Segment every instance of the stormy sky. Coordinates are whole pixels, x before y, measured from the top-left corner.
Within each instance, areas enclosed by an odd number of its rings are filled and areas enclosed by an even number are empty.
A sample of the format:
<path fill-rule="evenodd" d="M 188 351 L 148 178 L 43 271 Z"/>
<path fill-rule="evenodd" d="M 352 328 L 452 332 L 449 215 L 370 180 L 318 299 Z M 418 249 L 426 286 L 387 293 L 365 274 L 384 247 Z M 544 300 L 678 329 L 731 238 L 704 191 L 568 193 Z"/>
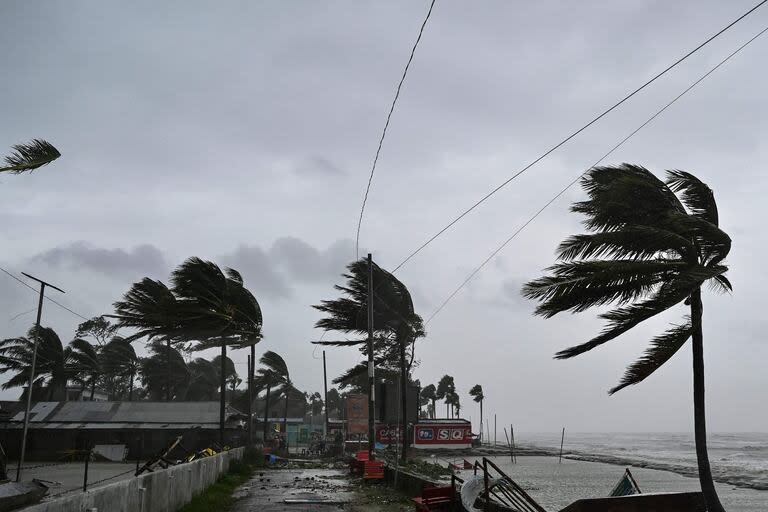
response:
<path fill-rule="evenodd" d="M 111 312 L 111 304 L 143 275 L 166 280 L 173 267 L 194 254 L 240 270 L 264 310 L 264 341 L 256 348 L 283 354 L 300 389 L 322 390 L 321 352 L 308 343 L 322 334 L 312 327 L 319 315 L 309 306 L 336 296 L 332 287 L 355 254 L 355 230 L 368 173 L 395 87 L 428 6 L 428 1 L 351 2 L 29 2 L 14 0 L 0 3 L 0 70 L 0 149 L 38 136 L 53 142 L 63 154 L 57 162 L 30 175 L 0 177 L 0 264 L 10 271 L 36 274 L 67 290 L 54 298 L 86 317 Z M 361 233 L 361 253 L 371 251 L 379 265 L 391 269 L 458 213 L 565 136 L 751 7 L 754 1 L 486 1 L 438 0 L 402 91 L 381 155 Z M 594 351 L 569 361 L 553 361 L 553 352 L 587 340 L 602 327 L 594 311 L 546 320 L 532 316 L 534 305 L 520 297 L 520 286 L 554 261 L 554 249 L 565 236 L 584 230 L 567 206 L 584 195 L 575 187 L 532 223 L 427 326 L 428 337 L 418 342 L 416 378 L 432 384 L 447 372 L 455 377 L 466 417 L 480 414 L 465 392 L 476 382 L 485 387 L 487 416 L 524 431 L 690 431 L 693 425 L 690 346 L 648 380 L 610 397 L 606 394 L 654 335 L 686 314 L 683 305 Z M 719 204 L 722 228 L 733 237 L 729 276 L 734 285 L 733 295 L 704 294 L 709 429 L 715 431 L 767 431 L 768 427 L 764 294 L 768 283 L 762 262 L 768 239 L 763 223 L 768 210 L 766 74 L 767 36 L 754 42 L 605 161 L 638 163 L 658 173 L 675 168 L 690 170 L 712 186 Z M 517 179 L 404 266 L 396 275 L 411 288 L 417 311 L 426 318 L 482 260 L 552 196 L 691 82 L 768 24 L 768 7 L 763 7 L 658 82 Z M 0 273 L 0 338 L 22 335 L 34 321 L 35 293 Z M 80 318 L 46 302 L 43 322 L 69 341 Z M 329 374 L 334 377 L 359 359 L 354 349 L 328 349 Z M 233 355 L 244 375 L 246 352 Z M 0 397 L 14 399 L 20 390 L 9 390 Z"/>

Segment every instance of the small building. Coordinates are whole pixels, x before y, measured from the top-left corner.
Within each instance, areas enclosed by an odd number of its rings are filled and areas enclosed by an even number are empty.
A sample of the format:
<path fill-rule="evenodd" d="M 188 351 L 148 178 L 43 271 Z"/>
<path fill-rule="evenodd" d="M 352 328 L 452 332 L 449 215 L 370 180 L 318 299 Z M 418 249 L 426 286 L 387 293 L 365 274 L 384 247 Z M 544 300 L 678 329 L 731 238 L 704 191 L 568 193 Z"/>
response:
<path fill-rule="evenodd" d="M 64 402 L 38 402 L 32 404 L 27 442 L 27 459 L 56 460 L 66 458 L 68 452 L 87 449 L 95 445 L 125 445 L 128 450 L 128 459 L 144 459 L 159 453 L 170 445 L 177 436 L 183 435 L 182 446 L 185 451 L 198 450 L 219 444 L 219 402 L 213 401 L 199 402 L 162 402 L 128 401 L 118 402 L 96 401 L 68 401 Z M 0 438 L 9 458 L 18 457 L 23 426 L 24 412 L 22 408 L 9 418 L 0 422 Z M 248 418 L 235 409 L 228 406 L 226 411 L 225 436 L 226 443 L 233 446 L 242 444 L 244 439 L 243 420 Z"/>
<path fill-rule="evenodd" d="M 422 419 L 414 426 L 413 433 L 413 447 L 419 449 L 467 449 L 471 447 L 472 439 L 471 424 L 468 420 L 462 419 Z"/>

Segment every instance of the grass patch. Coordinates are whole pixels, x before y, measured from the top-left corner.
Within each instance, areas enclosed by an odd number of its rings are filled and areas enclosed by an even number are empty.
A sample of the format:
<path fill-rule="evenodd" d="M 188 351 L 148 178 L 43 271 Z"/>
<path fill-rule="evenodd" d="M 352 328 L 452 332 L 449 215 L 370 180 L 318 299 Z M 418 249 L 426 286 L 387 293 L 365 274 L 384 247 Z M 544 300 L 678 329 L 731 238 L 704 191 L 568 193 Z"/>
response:
<path fill-rule="evenodd" d="M 264 467 L 264 457 L 260 450 L 246 450 L 243 460 L 235 460 L 230 463 L 229 471 L 220 477 L 217 482 L 193 498 L 190 502 L 177 512 L 208 512 L 212 510 L 219 512 L 229 511 L 235 500 L 232 495 L 235 489 L 249 480 L 257 468 Z"/>

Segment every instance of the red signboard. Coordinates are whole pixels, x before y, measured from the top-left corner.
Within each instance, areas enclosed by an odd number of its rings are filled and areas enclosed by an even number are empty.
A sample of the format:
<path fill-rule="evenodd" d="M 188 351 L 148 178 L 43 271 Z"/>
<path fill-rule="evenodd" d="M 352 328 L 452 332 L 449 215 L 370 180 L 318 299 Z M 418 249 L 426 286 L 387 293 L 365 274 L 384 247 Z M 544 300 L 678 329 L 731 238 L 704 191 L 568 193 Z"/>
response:
<path fill-rule="evenodd" d="M 347 434 L 366 434 L 368 431 L 368 396 L 361 394 L 353 394 L 347 396 Z"/>
<path fill-rule="evenodd" d="M 418 448 L 435 448 L 439 447 L 452 448 L 458 448 L 471 446 L 471 426 L 467 424 L 446 422 L 442 423 L 416 424 L 414 430 L 414 446 Z"/>
<path fill-rule="evenodd" d="M 402 426 L 396 425 L 376 425 L 375 429 L 376 431 L 376 441 L 384 445 L 388 445 L 392 443 L 398 442 L 402 439 L 403 433 Z"/>

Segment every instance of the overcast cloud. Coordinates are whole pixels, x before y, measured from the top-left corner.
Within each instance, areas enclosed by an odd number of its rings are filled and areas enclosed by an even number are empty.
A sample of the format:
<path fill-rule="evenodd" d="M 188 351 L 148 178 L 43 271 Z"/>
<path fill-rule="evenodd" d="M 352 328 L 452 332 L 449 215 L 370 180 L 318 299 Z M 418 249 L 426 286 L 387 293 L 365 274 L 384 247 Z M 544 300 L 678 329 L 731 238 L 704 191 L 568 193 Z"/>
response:
<path fill-rule="evenodd" d="M 0 67 L 4 72 L 0 103 L 0 150 L 33 137 L 47 138 L 61 150 L 61 160 L 28 176 L 0 176 L 0 264 L 11 271 L 38 274 L 68 291 L 55 298 L 85 316 L 107 313 L 132 283 L 145 275 L 162 279 L 184 258 L 195 255 L 239 269 L 265 311 L 265 338 L 258 348 L 283 353 L 300 388 L 322 390 L 321 362 L 309 341 L 321 336 L 313 327 L 319 315 L 309 306 L 336 296 L 332 287 L 354 256 L 354 235 L 368 171 L 394 90 L 429 3 L 425 1 L 351 2 L 30 2 L 11 0 L 0 3 Z M 405 84 L 382 151 L 362 229 L 361 246 L 390 269 L 450 219 L 567 134 L 748 9 L 754 1 L 491 1 L 478 3 L 438 0 Z M 607 393 L 653 335 L 685 314 L 681 307 L 590 353 L 570 361 L 553 361 L 553 352 L 587 339 L 601 327 L 594 312 L 543 319 L 532 317 L 533 305 L 518 297 L 519 286 L 552 263 L 558 242 L 583 228 L 567 206 L 582 194 L 576 188 L 554 203 L 427 326 L 428 336 L 417 350 L 421 383 L 436 382 L 445 372 L 455 376 L 467 416 L 479 413 L 465 392 L 475 383 L 484 385 L 487 412 L 523 431 L 556 431 L 564 425 L 575 431 L 689 431 L 693 425 L 689 347 L 647 381 L 608 398 Z M 705 339 L 710 430 L 716 431 L 768 431 L 767 389 L 764 298 L 767 283 L 762 257 L 768 245 L 763 219 L 766 215 L 768 109 L 766 103 L 768 35 L 745 50 L 610 157 L 606 163 L 634 162 L 656 171 L 678 167 L 694 172 L 715 189 L 724 228 L 734 240 L 730 261 L 733 295 L 705 295 Z M 403 267 L 397 275 L 411 288 L 418 311 L 425 317 L 500 243 L 547 200 L 651 114 L 768 23 L 765 6 L 674 71 L 519 178 Z M 34 319 L 35 293 L 0 273 L 0 338 L 23 334 Z M 69 339 L 80 319 L 47 303 L 43 321 Z M 329 373 L 335 376 L 359 359 L 353 350 L 328 350 Z M 246 353 L 234 354 L 244 373 Z"/>

